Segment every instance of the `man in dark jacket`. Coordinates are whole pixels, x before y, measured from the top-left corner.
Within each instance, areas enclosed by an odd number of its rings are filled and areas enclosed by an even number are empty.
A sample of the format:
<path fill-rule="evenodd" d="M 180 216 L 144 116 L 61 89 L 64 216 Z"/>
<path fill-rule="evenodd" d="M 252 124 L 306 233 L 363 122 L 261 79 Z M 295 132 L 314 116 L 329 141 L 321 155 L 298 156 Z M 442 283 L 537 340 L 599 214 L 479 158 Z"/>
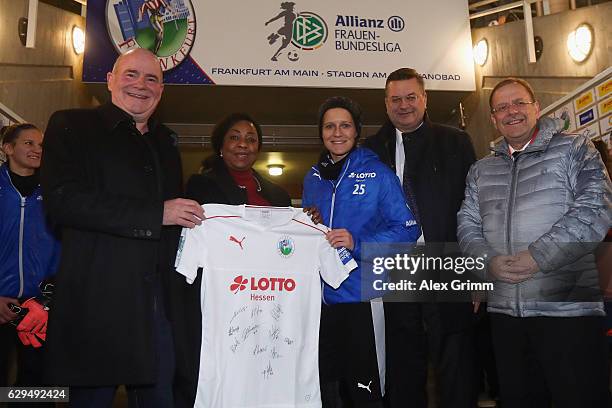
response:
<path fill-rule="evenodd" d="M 52 220 L 61 228 L 64 248 L 56 283 L 57 288 L 49 323 L 47 375 L 49 383 L 70 386 L 71 407 L 111 407 L 116 385 L 127 384 L 130 405 L 153 407 L 173 406 L 171 387 L 173 371 L 172 339 L 167 318 L 171 312 L 162 299 L 175 276 L 171 269 L 179 231 L 176 225 L 193 228 L 203 216 L 202 208 L 195 201 L 178 198 L 181 187 L 181 166 L 174 133 L 151 117 L 163 93 L 162 72 L 157 58 L 148 50 L 138 49 L 119 57 L 107 78 L 112 102 L 95 109 L 59 111 L 51 117 L 46 133 L 41 179 L 47 208 Z"/>
<path fill-rule="evenodd" d="M 466 175 L 476 156 L 468 134 L 458 129 L 433 123 L 426 116 L 427 97 L 423 80 L 414 69 L 401 68 L 388 75 L 385 90 L 385 103 L 389 121 L 382 126 L 378 133 L 368 138 L 364 145 L 377 153 L 381 160 L 394 170 L 403 185 L 407 200 L 422 228 L 423 234 L 419 240 L 433 243 L 456 242 L 456 215 L 463 198 Z M 457 407 L 473 408 L 476 404 L 475 363 L 472 328 L 472 308 L 470 303 L 410 303 L 386 302 L 385 306 L 387 347 L 387 399 L 389 407 L 427 407 L 426 383 L 427 379 L 427 342 L 435 366 L 440 408 Z"/>

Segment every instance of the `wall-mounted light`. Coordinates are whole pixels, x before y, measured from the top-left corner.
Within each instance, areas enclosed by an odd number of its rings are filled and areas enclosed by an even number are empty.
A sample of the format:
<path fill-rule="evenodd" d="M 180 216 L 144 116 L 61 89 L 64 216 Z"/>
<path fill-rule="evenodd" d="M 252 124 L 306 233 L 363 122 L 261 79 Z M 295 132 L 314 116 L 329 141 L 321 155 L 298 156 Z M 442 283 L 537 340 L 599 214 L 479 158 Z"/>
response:
<path fill-rule="evenodd" d="M 473 55 L 475 63 L 480 66 L 484 66 L 488 58 L 489 49 L 488 48 L 488 44 L 487 40 L 483 37 L 473 48 Z"/>
<path fill-rule="evenodd" d="M 567 47 L 570 57 L 577 62 L 583 62 L 588 58 L 592 50 L 593 40 L 593 30 L 588 24 L 582 23 L 573 31 L 568 35 L 567 42 Z"/>
<path fill-rule="evenodd" d="M 28 23 L 28 19 L 24 17 L 23 17 L 19 19 L 18 24 L 18 34 L 21 42 L 23 46 L 26 46 L 27 36 Z"/>
<path fill-rule="evenodd" d="M 281 164 L 269 164 L 271 165 L 267 165 L 269 175 L 272 176 L 279 176 L 283 174 L 283 170 L 285 166 Z"/>
<path fill-rule="evenodd" d="M 72 43 L 74 51 L 78 56 L 84 52 L 85 44 L 85 34 L 83 30 L 79 27 L 75 25 L 72 29 Z"/>
<path fill-rule="evenodd" d="M 539 60 L 543 52 L 543 47 L 544 47 L 542 38 L 538 36 L 535 36 L 534 38 L 534 42 L 535 50 L 536 60 Z"/>

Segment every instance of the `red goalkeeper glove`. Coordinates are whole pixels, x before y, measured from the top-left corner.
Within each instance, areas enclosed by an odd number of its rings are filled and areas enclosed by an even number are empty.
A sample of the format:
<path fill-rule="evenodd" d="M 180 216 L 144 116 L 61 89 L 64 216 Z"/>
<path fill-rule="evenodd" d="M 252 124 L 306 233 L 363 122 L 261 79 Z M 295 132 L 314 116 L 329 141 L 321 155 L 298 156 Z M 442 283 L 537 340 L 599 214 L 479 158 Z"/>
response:
<path fill-rule="evenodd" d="M 21 307 L 29 310 L 17 327 L 18 336 L 24 345 L 31 345 L 34 347 L 39 347 L 42 345 L 39 340 L 45 341 L 46 337 L 46 332 L 48 317 L 48 307 L 38 302 L 36 298 L 31 298 L 21 304 Z"/>
<path fill-rule="evenodd" d="M 30 345 L 35 348 L 38 348 L 42 346 L 41 340 L 43 342 L 46 338 L 46 334 L 42 333 L 35 333 L 37 334 L 21 331 L 17 332 L 18 337 L 22 343 L 26 346 Z"/>

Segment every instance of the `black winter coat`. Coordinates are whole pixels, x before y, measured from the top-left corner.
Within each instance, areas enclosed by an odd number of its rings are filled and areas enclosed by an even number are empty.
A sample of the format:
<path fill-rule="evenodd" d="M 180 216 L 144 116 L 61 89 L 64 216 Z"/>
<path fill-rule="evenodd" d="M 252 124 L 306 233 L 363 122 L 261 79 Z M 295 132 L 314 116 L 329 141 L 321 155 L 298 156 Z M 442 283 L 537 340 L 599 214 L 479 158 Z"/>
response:
<path fill-rule="evenodd" d="M 171 130 L 153 120 L 149 120 L 150 144 L 136 129 L 131 117 L 116 106 L 108 104 L 95 109 L 59 111 L 52 115 L 45 134 L 41 183 L 43 188 L 46 208 L 53 222 L 62 229 L 63 248 L 52 309 L 50 313 L 47 342 L 47 380 L 53 384 L 79 386 L 102 386 L 120 384 L 153 384 L 156 378 L 156 359 L 153 333 L 154 287 L 160 279 L 164 289 L 175 276 L 171 269 L 180 230 L 175 227 L 162 227 L 163 201 L 179 196 L 182 182 L 180 157 L 176 145 L 176 138 Z M 158 161 L 152 153 L 153 143 L 157 146 Z"/>
<path fill-rule="evenodd" d="M 425 241 L 434 243 L 457 242 L 457 214 L 464 197 L 466 177 L 470 167 L 476 160 L 475 153 L 469 135 L 459 129 L 431 122 L 426 118 L 423 124 L 426 139 L 423 156 L 419 162 L 414 182 L 416 199 Z M 380 159 L 395 171 L 395 158 L 396 136 L 394 125 L 388 120 L 376 134 L 367 138 L 363 145 L 376 152 Z M 472 323 L 471 305 L 446 303 L 438 304 L 443 332 L 453 332 Z"/>
<path fill-rule="evenodd" d="M 175 337 L 176 354 L 175 407 L 192 407 L 195 400 L 199 372 L 202 326 L 200 290 L 202 273 L 198 270 L 198 276 L 192 285 L 184 283 L 175 294 L 180 300 L 180 304 L 183 308 L 182 314 L 175 319 L 173 332 Z M 202 174 L 195 174 L 189 178 L 186 189 L 186 196 L 203 204 L 213 203 L 235 205 L 247 204 L 247 193 L 235 183 L 221 158 L 217 158 L 213 163 L 213 167 Z M 260 194 L 274 206 L 291 206 L 291 199 L 285 190 L 254 172 L 261 189 Z M 171 303 L 179 305 L 179 301 Z"/>

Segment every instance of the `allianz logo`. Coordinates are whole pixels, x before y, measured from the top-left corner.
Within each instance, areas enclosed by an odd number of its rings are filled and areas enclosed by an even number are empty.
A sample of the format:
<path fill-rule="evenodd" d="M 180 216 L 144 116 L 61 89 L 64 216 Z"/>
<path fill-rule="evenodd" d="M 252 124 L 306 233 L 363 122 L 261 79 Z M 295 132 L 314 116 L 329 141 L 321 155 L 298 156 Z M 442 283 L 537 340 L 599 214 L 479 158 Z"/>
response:
<path fill-rule="evenodd" d="M 367 172 L 358 173 L 352 172 L 348 175 L 348 178 L 367 179 L 365 178 L 374 178 L 376 177 L 376 173 L 374 172 L 365 173 Z"/>

